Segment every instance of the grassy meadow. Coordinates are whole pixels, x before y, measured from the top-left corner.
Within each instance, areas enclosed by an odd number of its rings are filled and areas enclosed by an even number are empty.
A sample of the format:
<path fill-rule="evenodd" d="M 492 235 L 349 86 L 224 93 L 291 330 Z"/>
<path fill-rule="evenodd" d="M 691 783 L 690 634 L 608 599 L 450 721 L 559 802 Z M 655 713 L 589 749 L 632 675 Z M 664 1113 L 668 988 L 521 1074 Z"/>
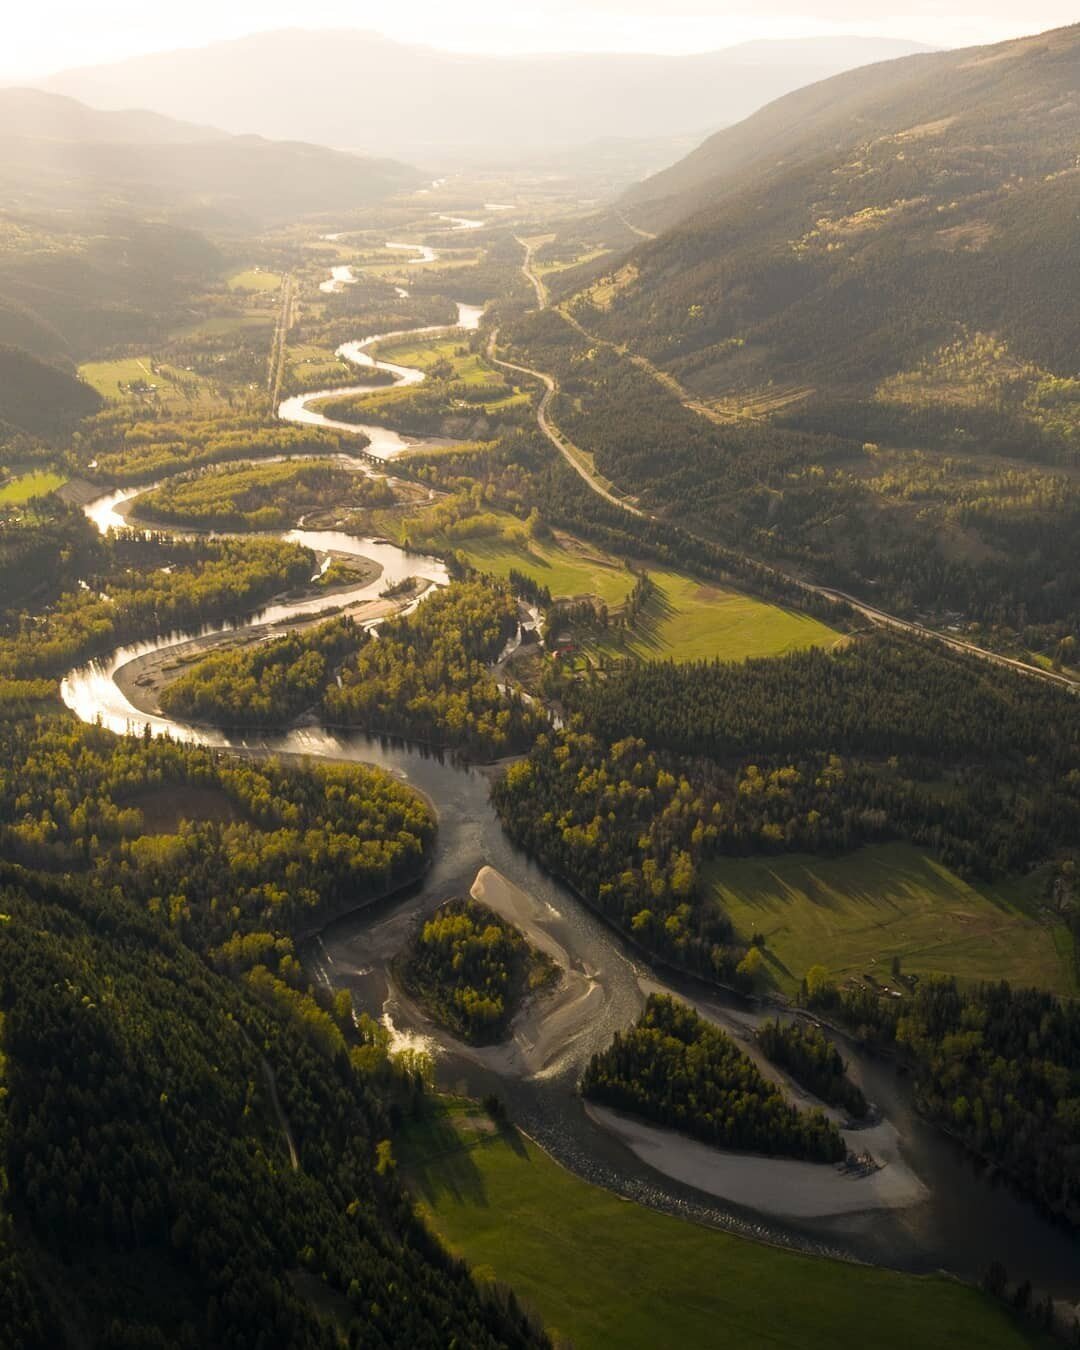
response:
<path fill-rule="evenodd" d="M 559 534 L 548 540 L 534 539 L 525 544 L 499 537 L 464 540 L 454 545 L 479 570 L 507 578 L 512 569 L 533 577 L 539 584 L 547 586 L 555 598 L 594 595 L 612 607 L 621 604 L 634 585 L 635 578 L 622 562 L 567 535 Z M 518 525 L 517 521 L 507 516 L 507 522 Z"/>
<path fill-rule="evenodd" d="M 37 470 L 26 473 L 0 484 L 0 505 L 20 505 L 36 497 L 45 495 L 59 488 L 67 481 L 64 476 L 48 470 Z"/>
<path fill-rule="evenodd" d="M 905 843 L 870 846 L 844 857 L 822 858 L 805 855 L 720 859 L 710 865 L 708 876 L 716 899 L 744 939 L 759 931 L 766 936 L 765 963 L 774 984 L 791 994 L 811 964 L 823 964 L 838 979 L 867 972 L 887 980 L 893 955 L 900 956 L 904 973 L 954 975 L 961 979 L 1002 979 L 1071 994 L 1078 992 L 1070 940 L 1064 925 L 1047 921 L 1037 914 L 1033 884 L 1020 879 L 993 885 L 967 882 L 921 850 Z"/>
<path fill-rule="evenodd" d="M 107 399 L 120 402 L 150 403 L 172 411 L 187 410 L 209 415 L 229 405 L 219 395 L 212 381 L 200 375 L 164 364 L 153 364 L 149 354 L 112 360 L 85 363 L 79 367 L 79 375 Z M 131 386 L 141 384 L 154 387 L 152 392 L 132 392 Z"/>
<path fill-rule="evenodd" d="M 554 1333 L 571 1341 L 576 1350 L 674 1350 L 678 1347 L 723 1346 L 840 1350 L 871 1344 L 878 1350 L 952 1350 L 960 1345 L 1004 1350 L 1037 1344 L 1035 1337 L 977 1291 L 945 1278 L 911 1276 L 783 1251 L 649 1210 L 576 1178 L 516 1131 L 495 1132 L 473 1104 L 446 1101 L 432 1118 L 410 1125 L 395 1143 L 405 1177 L 425 1217 L 449 1248 L 472 1263 L 477 1277 L 507 1281 Z"/>
<path fill-rule="evenodd" d="M 631 631 L 611 632 L 595 645 L 598 651 L 608 656 L 630 656 L 642 659 L 710 660 L 741 660 L 782 655 L 814 646 L 832 647 L 840 636 L 816 618 L 762 601 L 748 595 L 709 584 L 677 572 L 648 569 L 656 590 L 640 612 Z"/>
<path fill-rule="evenodd" d="M 736 660 L 784 654 L 812 646 L 833 646 L 840 636 L 818 620 L 673 571 L 648 568 L 656 589 L 629 631 L 610 629 L 602 635 L 576 634 L 586 658 L 623 657 L 688 661 L 713 658 Z M 462 552 L 476 568 L 507 578 L 512 568 L 547 586 L 554 597 L 596 596 L 615 612 L 635 584 L 635 576 L 615 557 L 560 532 L 545 540 L 493 536 L 444 542 Z M 507 515 L 508 533 L 520 532 L 520 523 Z"/>
<path fill-rule="evenodd" d="M 228 278 L 227 285 L 230 291 L 266 293 L 277 291 L 281 284 L 281 277 L 278 273 L 267 271 L 254 267 L 234 274 Z"/>

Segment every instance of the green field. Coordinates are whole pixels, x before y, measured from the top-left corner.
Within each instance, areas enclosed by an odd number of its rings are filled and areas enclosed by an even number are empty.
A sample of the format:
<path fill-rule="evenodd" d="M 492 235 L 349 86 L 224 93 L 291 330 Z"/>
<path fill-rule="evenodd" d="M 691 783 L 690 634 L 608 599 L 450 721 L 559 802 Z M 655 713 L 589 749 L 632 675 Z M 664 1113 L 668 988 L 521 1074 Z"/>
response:
<path fill-rule="evenodd" d="M 66 478 L 54 472 L 39 470 L 26 473 L 0 485 L 0 504 L 9 505 L 18 505 L 26 502 L 32 498 L 54 491 L 66 482 Z"/>
<path fill-rule="evenodd" d="M 228 289 L 232 291 L 271 292 L 278 290 L 281 284 L 281 276 L 277 273 L 266 271 L 256 267 L 241 271 L 229 277 L 227 283 Z"/>
<path fill-rule="evenodd" d="M 408 338 L 381 343 L 370 350 L 379 360 L 428 372 L 438 363 L 445 362 L 451 369 L 443 378 L 455 384 L 477 387 L 485 385 L 506 386 L 503 377 L 478 353 L 471 352 L 461 334 L 451 331 L 448 335 Z M 376 417 L 390 407 L 399 407 L 407 425 L 409 404 L 414 397 L 424 398 L 428 385 L 389 387 L 356 397 L 355 404 Z M 504 396 L 484 403 L 484 407 L 493 411 L 529 401 L 529 394 L 511 385 Z M 450 399 L 446 412 L 471 411 L 468 405 L 459 405 Z M 362 381 L 363 372 L 356 378 Z"/>
<path fill-rule="evenodd" d="M 301 387 L 318 389 L 323 382 L 337 380 L 343 369 L 343 362 L 333 348 L 310 344 L 291 344 L 287 349 L 287 359 L 290 375 Z M 361 370 L 355 376 L 356 382 L 361 382 L 364 376 Z"/>
<path fill-rule="evenodd" d="M 396 1143 L 406 1177 L 426 1217 L 448 1246 L 471 1262 L 478 1277 L 507 1281 L 548 1326 L 580 1350 L 690 1350 L 713 1346 L 809 1350 L 912 1350 L 999 1349 L 1037 1344 L 1034 1337 L 978 1292 L 943 1278 L 910 1276 L 782 1251 L 651 1211 L 578 1179 L 517 1133 L 486 1135 L 474 1107 L 457 1104 L 423 1123 L 411 1125 Z"/>
<path fill-rule="evenodd" d="M 558 536 L 549 540 L 531 540 L 528 545 L 517 545 L 505 539 L 470 539 L 454 543 L 454 547 L 466 556 L 471 564 L 479 570 L 507 578 L 512 568 L 532 577 L 539 583 L 547 586 L 555 598 L 594 595 L 613 607 L 621 603 L 634 585 L 634 577 L 625 566 L 613 558 L 567 536 Z M 508 523 L 519 524 L 515 519 L 507 517 Z"/>
<path fill-rule="evenodd" d="M 601 640 L 583 639 L 583 651 L 592 656 L 633 656 L 639 658 L 689 660 L 717 658 L 735 660 L 778 655 L 812 646 L 834 646 L 839 635 L 817 620 L 675 572 L 648 569 L 657 589 L 628 633 L 612 630 Z M 596 595 L 614 611 L 632 589 L 635 578 L 617 559 L 561 534 L 551 541 L 533 540 L 526 545 L 500 539 L 463 540 L 452 543 L 476 568 L 506 577 L 512 568 L 531 576 L 559 597 Z"/>
<path fill-rule="evenodd" d="M 212 337 L 249 329 L 255 330 L 262 329 L 267 330 L 267 342 L 275 324 L 276 314 L 273 309 L 261 309 L 254 312 L 239 314 L 213 316 L 177 329 L 171 334 L 172 338 L 181 340 L 202 337 Z"/>
<path fill-rule="evenodd" d="M 461 383 L 475 385 L 500 382 L 502 377 L 484 359 L 481 354 L 469 351 L 467 341 L 458 333 L 442 338 L 410 339 L 378 344 L 374 353 L 380 360 L 426 371 L 442 360 L 454 367 L 452 379 Z"/>
<path fill-rule="evenodd" d="M 585 251 L 571 258 L 551 261 L 536 260 L 533 265 L 533 270 L 540 275 L 545 277 L 598 259 L 613 252 L 609 247 L 598 247 L 591 250 Z"/>
<path fill-rule="evenodd" d="M 631 655 L 641 659 L 672 658 L 685 661 L 714 659 L 733 660 L 777 656 L 815 646 L 832 647 L 840 636 L 817 619 L 671 571 L 647 569 L 658 592 L 647 601 L 631 632 L 604 640 L 599 649 L 610 656 Z"/>
<path fill-rule="evenodd" d="M 1016 881 L 993 886 L 964 881 L 921 850 L 903 843 L 866 847 L 853 854 L 833 859 L 797 855 L 767 858 L 724 859 L 711 863 L 708 874 L 716 899 L 746 940 L 757 930 L 766 936 L 766 965 L 777 987 L 790 994 L 812 964 L 822 964 L 839 978 L 866 972 L 887 980 L 893 955 L 900 955 L 904 973 L 952 974 L 962 979 L 1000 979 L 1075 994 L 1076 980 L 1069 935 L 1061 923 L 1044 922 L 1034 909 L 1034 886 Z"/>
<path fill-rule="evenodd" d="M 172 410 L 187 409 L 208 412 L 227 405 L 217 394 L 212 382 L 201 376 L 166 365 L 153 365 L 148 355 L 106 361 L 85 363 L 79 367 L 79 375 L 105 397 L 113 400 L 156 405 Z M 152 388 L 152 392 L 133 393 L 129 386 L 142 383 Z"/>

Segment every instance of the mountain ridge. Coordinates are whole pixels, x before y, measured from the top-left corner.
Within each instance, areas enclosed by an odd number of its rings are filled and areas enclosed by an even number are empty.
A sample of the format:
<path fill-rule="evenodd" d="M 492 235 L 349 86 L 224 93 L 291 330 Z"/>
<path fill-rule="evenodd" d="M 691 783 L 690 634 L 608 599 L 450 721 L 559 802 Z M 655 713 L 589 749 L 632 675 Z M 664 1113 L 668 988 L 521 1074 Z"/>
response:
<path fill-rule="evenodd" d="M 863 385 L 909 368 L 964 330 L 997 334 L 1023 357 L 1060 374 L 1074 374 L 1079 300 L 1075 279 L 1076 144 L 1080 141 L 1080 25 L 1004 44 L 917 57 L 845 74 L 787 96 L 712 140 L 623 199 L 635 222 L 660 233 L 634 250 L 607 307 L 591 317 L 606 335 L 628 341 L 662 362 L 673 362 L 704 392 L 749 379 Z"/>
<path fill-rule="evenodd" d="M 300 141 L 278 141 L 252 134 L 240 136 L 203 124 L 183 122 L 149 110 L 96 110 L 72 98 L 32 88 L 0 88 L 0 187 L 10 208 L 69 207 L 74 199 L 93 208 L 127 206 L 172 212 L 210 209 L 255 224 L 314 211 L 343 209 L 368 203 L 424 180 L 419 170 L 392 160 L 365 157 Z"/>
<path fill-rule="evenodd" d="M 326 144 L 386 147 L 409 158 L 440 148 L 483 145 L 536 148 L 575 144 L 613 134 L 631 136 L 695 133 L 738 119 L 775 95 L 856 62 L 906 53 L 918 45 L 890 39 L 815 39 L 799 45 L 805 56 L 794 64 L 786 48 L 781 63 L 771 63 L 771 50 L 752 46 L 684 56 L 574 53 L 513 57 L 471 56 L 349 31 L 288 29 L 99 66 L 59 72 L 37 84 L 102 106 L 141 103 L 174 116 L 188 116 L 197 104 L 205 118 L 232 131 L 254 131 L 277 137 L 298 135 Z M 393 102 L 391 125 L 374 127 L 369 109 Z M 425 107 L 413 110 L 400 92 L 413 86 L 425 89 Z M 356 82 L 363 81 L 364 99 L 355 99 Z M 428 110 L 440 109 L 434 125 Z"/>

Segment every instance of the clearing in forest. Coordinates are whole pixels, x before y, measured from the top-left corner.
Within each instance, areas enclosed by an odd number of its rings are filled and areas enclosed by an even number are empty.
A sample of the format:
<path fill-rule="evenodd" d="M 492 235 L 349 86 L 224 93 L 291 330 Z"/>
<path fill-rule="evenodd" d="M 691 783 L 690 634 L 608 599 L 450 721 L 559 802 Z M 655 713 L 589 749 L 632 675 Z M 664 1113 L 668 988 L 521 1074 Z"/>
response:
<path fill-rule="evenodd" d="M 953 975 L 961 979 L 1007 980 L 1066 993 L 1077 992 L 1070 939 L 1064 925 L 1038 914 L 1034 883 L 1021 879 L 991 884 L 963 880 L 923 850 L 900 842 L 866 847 L 838 859 L 799 855 L 718 859 L 708 867 L 708 878 L 719 906 L 730 916 L 740 937 L 749 940 L 756 931 L 766 935 L 766 967 L 777 988 L 792 994 L 811 965 L 822 964 L 838 979 L 869 974 L 880 984 L 889 985 L 892 956 L 900 956 L 903 974 Z"/>

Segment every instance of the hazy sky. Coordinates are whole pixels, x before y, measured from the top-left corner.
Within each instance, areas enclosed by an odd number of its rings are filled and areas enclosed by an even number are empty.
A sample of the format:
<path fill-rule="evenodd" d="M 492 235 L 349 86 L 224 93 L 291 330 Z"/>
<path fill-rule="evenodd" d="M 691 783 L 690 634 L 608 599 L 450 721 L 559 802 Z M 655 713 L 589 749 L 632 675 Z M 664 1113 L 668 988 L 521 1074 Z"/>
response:
<path fill-rule="evenodd" d="M 461 6 L 446 0 L 415 0 L 396 6 L 377 0 L 271 0 L 182 0 L 178 3 L 149 3 L 144 0 L 53 0 L 49 5 L 13 4 L 4 21 L 4 37 L 0 52 L 0 79 L 30 78 L 69 66 L 90 64 L 147 51 L 199 45 L 260 30 L 292 26 L 368 28 L 400 40 L 461 50 L 497 52 L 576 50 L 662 51 L 673 52 L 710 50 L 753 38 L 848 34 L 906 37 L 945 47 L 998 40 L 1077 21 L 1078 0 L 1032 0 L 1030 8 L 1009 0 L 781 0 L 472 0 Z"/>

